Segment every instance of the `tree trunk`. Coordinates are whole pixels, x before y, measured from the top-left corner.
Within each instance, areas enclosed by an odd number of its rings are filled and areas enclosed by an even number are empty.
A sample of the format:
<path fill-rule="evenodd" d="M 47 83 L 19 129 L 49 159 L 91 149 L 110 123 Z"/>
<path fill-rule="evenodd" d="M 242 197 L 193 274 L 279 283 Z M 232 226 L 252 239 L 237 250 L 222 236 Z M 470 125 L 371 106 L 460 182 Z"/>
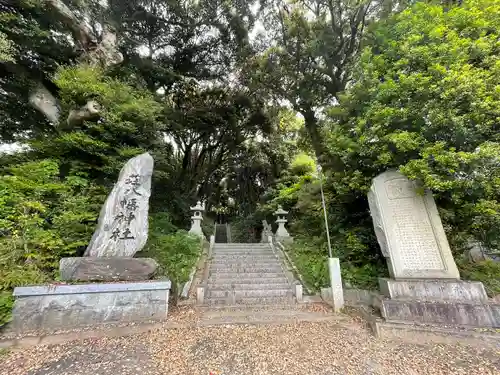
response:
<path fill-rule="evenodd" d="M 304 117 L 306 129 L 310 137 L 311 143 L 313 147 L 315 153 L 318 160 L 322 164 L 325 162 L 326 150 L 324 146 L 319 127 L 318 121 L 312 109 L 308 109 L 306 110 L 302 110 L 301 112 Z"/>
<path fill-rule="evenodd" d="M 82 56 L 92 64 L 100 64 L 104 66 L 108 66 L 118 64 L 123 61 L 123 56 L 119 51 L 117 45 L 117 39 L 116 35 L 108 25 L 104 24 L 100 42 L 98 42 L 96 37 L 86 25 L 85 22 L 81 21 L 62 0 L 44 0 L 45 7 L 51 10 L 57 14 L 57 18 L 70 30 L 76 43 L 84 52 Z M 40 82 L 30 95 L 30 104 L 45 115 L 53 124 L 58 125 L 60 122 L 60 114 L 58 101 L 56 97 Z M 70 125 L 74 120 L 71 116 L 79 115 L 81 120 L 85 120 L 85 113 L 89 114 L 89 119 L 97 118 L 96 113 L 91 113 L 90 109 L 94 110 L 99 107 L 98 103 L 90 102 L 79 110 L 71 111 L 70 116 L 66 121 Z"/>
<path fill-rule="evenodd" d="M 304 117 L 306 129 L 310 137 L 311 142 L 316 155 L 317 159 L 319 163 L 323 168 L 338 172 L 344 170 L 344 164 L 339 156 L 330 154 L 324 144 L 317 118 L 316 117 L 312 109 L 302 110 L 301 112 Z"/>

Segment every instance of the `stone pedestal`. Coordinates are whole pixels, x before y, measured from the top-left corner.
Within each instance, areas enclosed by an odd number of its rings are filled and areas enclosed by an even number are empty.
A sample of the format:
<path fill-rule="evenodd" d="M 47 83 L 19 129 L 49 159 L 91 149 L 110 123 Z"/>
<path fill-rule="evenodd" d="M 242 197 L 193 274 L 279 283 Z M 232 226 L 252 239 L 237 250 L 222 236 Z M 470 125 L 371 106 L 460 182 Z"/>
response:
<path fill-rule="evenodd" d="M 76 327 L 98 325 L 103 323 L 146 322 L 166 319 L 168 310 L 169 294 L 172 282 L 167 281 L 128 283 L 89 284 L 69 285 L 54 285 L 23 287 L 18 287 L 14 289 L 15 302 L 13 312 L 13 326 L 17 332 L 22 333 L 37 330 L 49 331 L 73 329 Z"/>
<path fill-rule="evenodd" d="M 204 205 L 202 205 L 200 201 L 198 201 L 196 206 L 190 208 L 193 212 L 193 216 L 191 217 L 192 225 L 190 231 L 189 229 L 189 233 L 202 237 L 204 236 L 203 231 L 201 227 L 201 223 L 203 219 L 202 214 L 204 210 Z"/>
<path fill-rule="evenodd" d="M 487 302 L 488 298 L 484 287 L 481 282 L 472 282 L 452 280 L 435 280 L 427 279 L 417 280 L 413 279 L 405 280 L 394 280 L 380 277 L 379 282 L 380 291 L 385 297 L 393 299 L 412 299 L 446 301 L 464 301 Z"/>
<path fill-rule="evenodd" d="M 68 281 L 138 281 L 151 279 L 154 275 L 158 266 L 157 262 L 153 259 L 149 258 L 102 257 L 74 257 L 70 258 L 62 258 L 60 261 L 60 274 L 61 280 Z"/>

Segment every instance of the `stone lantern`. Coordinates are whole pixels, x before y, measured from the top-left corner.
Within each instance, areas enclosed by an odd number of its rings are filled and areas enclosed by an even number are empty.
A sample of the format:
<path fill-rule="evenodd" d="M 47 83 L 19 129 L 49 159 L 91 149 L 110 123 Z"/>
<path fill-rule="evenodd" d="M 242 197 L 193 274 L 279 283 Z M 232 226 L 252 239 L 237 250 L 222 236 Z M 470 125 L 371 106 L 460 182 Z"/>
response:
<path fill-rule="evenodd" d="M 285 227 L 285 223 L 287 223 L 286 214 L 287 216 L 288 212 L 283 210 L 282 206 L 279 206 L 277 211 L 273 214 L 277 216 L 276 224 L 277 223 L 278 224 L 278 228 L 275 234 L 276 237 L 278 241 L 280 240 L 291 239 L 290 235 Z"/>
<path fill-rule="evenodd" d="M 196 206 L 190 208 L 193 213 L 193 215 L 191 218 L 192 222 L 192 226 L 190 230 L 189 229 L 189 233 L 194 234 L 200 236 L 204 236 L 201 226 L 201 221 L 203 220 L 202 213 L 205 209 L 204 204 L 203 206 L 199 200 L 196 205 Z"/>

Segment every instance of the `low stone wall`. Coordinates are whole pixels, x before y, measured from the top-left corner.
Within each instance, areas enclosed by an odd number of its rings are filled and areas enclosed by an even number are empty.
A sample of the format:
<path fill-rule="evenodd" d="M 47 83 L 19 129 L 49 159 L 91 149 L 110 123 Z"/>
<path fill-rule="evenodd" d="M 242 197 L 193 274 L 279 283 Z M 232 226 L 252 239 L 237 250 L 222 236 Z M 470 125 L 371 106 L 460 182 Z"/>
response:
<path fill-rule="evenodd" d="M 14 289 L 15 303 L 13 313 L 12 328 L 18 332 L 26 332 L 36 330 L 51 331 L 105 323 L 114 323 L 118 322 L 163 320 L 167 317 L 169 292 L 172 283 L 168 281 L 124 283 L 90 284 L 72 285 L 59 285 L 20 287 Z"/>
<path fill-rule="evenodd" d="M 344 296 L 345 304 L 349 306 L 365 305 L 369 306 L 372 304 L 374 296 L 378 296 L 379 293 L 376 291 L 367 290 L 363 289 L 352 289 L 344 288 Z"/>

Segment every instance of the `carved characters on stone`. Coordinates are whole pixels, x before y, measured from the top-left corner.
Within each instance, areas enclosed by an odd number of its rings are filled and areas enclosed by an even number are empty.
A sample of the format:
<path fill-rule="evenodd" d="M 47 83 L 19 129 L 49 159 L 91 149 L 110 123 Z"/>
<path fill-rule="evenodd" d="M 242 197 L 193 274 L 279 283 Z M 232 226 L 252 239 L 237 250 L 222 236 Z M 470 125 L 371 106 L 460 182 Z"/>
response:
<path fill-rule="evenodd" d="M 153 159 L 149 153 L 144 153 L 129 160 L 121 170 L 118 180 L 102 208 L 96 230 L 85 253 L 86 256 L 100 257 L 105 256 L 122 256 L 131 257 L 145 245 L 148 235 L 148 221 L 149 199 L 151 191 L 151 178 L 153 170 Z"/>
<path fill-rule="evenodd" d="M 403 175 L 396 171 L 388 171 L 376 177 L 373 181 L 368 197 L 370 210 L 373 220 L 375 232 L 383 253 L 387 259 L 391 276 L 395 278 L 450 278 L 459 279 L 459 274 L 455 263 L 431 192 L 427 191 L 420 195 L 417 190 L 417 186 Z"/>

